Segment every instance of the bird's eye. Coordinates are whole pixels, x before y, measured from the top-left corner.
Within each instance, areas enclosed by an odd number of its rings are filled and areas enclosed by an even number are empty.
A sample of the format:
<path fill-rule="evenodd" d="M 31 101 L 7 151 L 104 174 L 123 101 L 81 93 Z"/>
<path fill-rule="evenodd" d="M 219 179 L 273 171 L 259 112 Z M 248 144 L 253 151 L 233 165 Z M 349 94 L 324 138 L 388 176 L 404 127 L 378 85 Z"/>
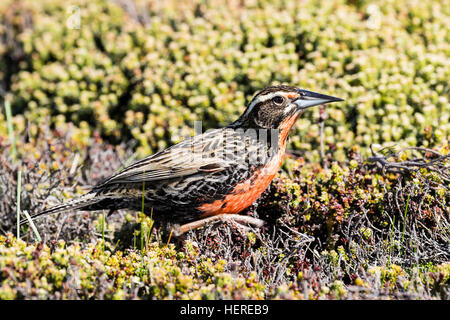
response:
<path fill-rule="evenodd" d="M 272 100 L 275 104 L 280 105 L 284 102 L 284 98 L 281 96 L 275 96 Z"/>

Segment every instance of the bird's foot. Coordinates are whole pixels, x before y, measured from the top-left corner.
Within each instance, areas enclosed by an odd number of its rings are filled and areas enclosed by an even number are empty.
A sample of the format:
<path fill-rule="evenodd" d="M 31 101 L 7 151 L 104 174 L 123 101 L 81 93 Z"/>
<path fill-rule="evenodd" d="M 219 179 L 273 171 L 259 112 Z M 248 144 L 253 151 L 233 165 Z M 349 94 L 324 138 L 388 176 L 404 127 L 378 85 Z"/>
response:
<path fill-rule="evenodd" d="M 247 234 L 252 228 L 248 226 L 252 226 L 256 228 L 261 228 L 264 224 L 263 220 L 247 216 L 236 214 L 220 214 L 199 220 L 179 226 L 179 225 L 174 228 L 173 236 L 179 237 L 183 234 L 189 231 L 197 229 L 204 226 L 209 223 L 217 222 L 228 223 L 239 230 L 245 234 Z"/>

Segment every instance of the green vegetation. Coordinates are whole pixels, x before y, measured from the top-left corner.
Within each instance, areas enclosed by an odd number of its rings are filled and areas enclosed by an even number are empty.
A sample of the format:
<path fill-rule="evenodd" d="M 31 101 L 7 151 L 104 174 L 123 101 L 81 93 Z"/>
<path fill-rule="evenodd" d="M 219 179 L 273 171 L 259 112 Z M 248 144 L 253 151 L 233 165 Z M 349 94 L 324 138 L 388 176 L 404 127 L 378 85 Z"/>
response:
<path fill-rule="evenodd" d="M 449 95 L 450 63 L 450 7 L 439 0 L 417 1 L 270 1 L 151 1 L 144 0 L 126 1 L 82 0 L 63 2 L 54 0 L 0 1 L 0 247 L 0 299 L 150 299 L 450 299 L 449 179 L 448 170 L 450 146 Z M 318 109 L 305 113 L 293 130 L 283 170 L 255 205 L 244 213 L 266 220 L 264 229 L 244 235 L 226 225 L 215 225 L 187 234 L 186 239 L 172 239 L 169 228 L 152 219 L 152 213 L 120 211 L 112 215 L 75 212 L 50 216 L 17 230 L 17 212 L 22 212 L 21 221 L 51 205 L 84 193 L 87 188 L 135 160 L 172 144 L 193 133 L 193 121 L 202 120 L 204 130 L 224 125 L 236 119 L 255 92 L 273 83 L 286 83 L 346 99 L 343 103 L 329 105 L 321 118 Z M 324 120 L 324 157 L 320 157 L 320 119 Z M 81 17 L 79 30 L 67 23 L 78 11 Z"/>
<path fill-rule="evenodd" d="M 116 251 L 101 240 L 94 244 L 82 246 L 78 243 L 68 244 L 61 240 L 50 245 L 44 244 L 29 244 L 10 236 L 0 236 L 0 268 L 1 272 L 0 299 L 38 298 L 43 299 L 86 299 L 90 298 L 103 299 L 149 298 L 166 299 L 254 299 L 271 298 L 275 299 L 298 298 L 306 299 L 341 298 L 360 296 L 379 289 L 386 293 L 399 292 L 417 295 L 429 291 L 438 294 L 450 277 L 450 263 L 430 267 L 422 266 L 406 270 L 394 264 L 389 267 L 369 267 L 362 278 L 354 276 L 351 286 L 345 286 L 342 281 L 336 280 L 329 284 L 319 285 L 311 280 L 311 276 L 317 280 L 318 272 L 301 272 L 291 276 L 296 281 L 274 288 L 270 288 L 259 281 L 255 271 L 249 272 L 245 276 L 236 272 L 226 272 L 226 260 L 202 256 L 196 242 L 186 241 L 182 249 L 176 248 L 172 243 L 168 246 L 159 246 L 153 242 L 147 249 L 140 252 L 134 250 Z M 323 259 L 336 260 L 343 257 L 335 251 L 322 253 Z M 303 283 L 311 287 L 306 294 L 301 292 Z M 378 288 L 373 286 L 379 281 Z"/>
<path fill-rule="evenodd" d="M 384 173 L 373 165 L 357 160 L 361 157 L 356 147 L 346 156 L 351 160 L 347 163 L 332 163 L 328 170 L 315 163 L 306 163 L 303 158 L 288 158 L 283 172 L 250 210 L 245 213 L 258 216 L 267 222 L 263 230 L 244 235 L 226 225 L 209 227 L 188 234 L 186 239 L 173 239 L 169 242 L 170 230 L 140 212 L 120 212 L 108 217 L 103 214 L 61 214 L 36 221 L 36 225 L 44 239 L 40 244 L 30 228 L 22 227 L 21 241 L 12 235 L 16 221 L 15 188 L 0 189 L 5 196 L 0 203 L 0 230 L 5 230 L 0 238 L 0 297 L 9 298 L 132 299 L 136 298 L 179 299 L 190 298 L 201 299 L 234 298 L 271 299 L 377 299 L 381 298 L 416 299 L 448 299 L 450 290 L 448 193 L 441 178 L 429 168 L 407 174 Z M 35 212 L 43 209 L 42 202 L 48 204 L 78 195 L 81 191 L 76 185 L 90 185 L 94 181 L 108 175 L 132 154 L 131 150 L 123 154 L 123 148 L 117 147 L 116 151 L 98 139 L 80 151 L 80 158 L 85 160 L 75 174 L 70 174 L 74 158 L 69 135 L 46 130 L 33 142 L 17 141 L 27 150 L 34 150 L 21 160 L 23 169 L 21 203 L 24 210 Z M 0 167 L 0 188 L 8 181 L 14 181 L 19 166 Z M 1 163 L 11 163 L 8 145 L 3 145 L 0 154 Z M 42 150 L 47 144 L 55 146 L 54 154 Z M 448 146 L 439 151 L 448 155 Z"/>
<path fill-rule="evenodd" d="M 371 143 L 382 144 L 394 142 L 406 145 L 432 147 L 447 141 L 450 131 L 448 91 L 450 43 L 448 20 L 450 8 L 441 1 L 392 1 L 362 2 L 357 6 L 343 0 L 325 1 L 250 1 L 243 7 L 239 1 L 164 1 L 159 4 L 136 0 L 136 10 L 122 8 L 111 1 L 101 0 L 79 0 L 72 3 L 80 8 L 81 24 L 80 29 L 72 29 L 66 24 L 74 10 L 68 10 L 68 3 L 54 0 L 33 1 L 23 0 L 18 2 L 4 1 L 0 5 L 0 34 L 10 40 L 0 45 L 0 72 L 4 74 L 6 91 L 11 91 L 16 128 L 22 135 L 28 126 L 30 135 L 36 135 L 39 127 L 48 117 L 56 128 L 66 127 L 69 121 L 76 124 L 81 144 L 96 130 L 113 143 L 131 138 L 138 140 L 140 157 L 156 151 L 193 132 L 193 121 L 202 120 L 204 129 L 227 124 L 236 118 L 257 90 L 276 82 L 287 83 L 345 98 L 345 104 L 330 104 L 325 129 L 325 141 L 335 160 L 344 160 L 346 152 L 354 143 L 367 148 Z M 306 152 L 310 158 L 317 156 L 319 139 L 318 109 L 299 120 L 291 140 L 291 147 Z"/>

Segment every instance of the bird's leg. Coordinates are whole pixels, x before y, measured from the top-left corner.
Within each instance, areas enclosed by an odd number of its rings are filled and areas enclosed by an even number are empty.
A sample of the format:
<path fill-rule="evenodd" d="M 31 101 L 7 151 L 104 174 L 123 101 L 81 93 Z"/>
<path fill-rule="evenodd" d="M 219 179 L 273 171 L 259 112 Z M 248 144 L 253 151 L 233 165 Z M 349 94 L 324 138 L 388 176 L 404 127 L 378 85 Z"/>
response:
<path fill-rule="evenodd" d="M 209 223 L 217 221 L 230 223 L 239 228 L 241 228 L 246 231 L 250 229 L 245 225 L 251 225 L 257 228 L 261 227 L 265 224 L 263 220 L 247 216 L 236 214 L 221 214 L 212 216 L 199 220 L 176 227 L 173 235 L 177 237 L 187 232 L 201 227 Z"/>

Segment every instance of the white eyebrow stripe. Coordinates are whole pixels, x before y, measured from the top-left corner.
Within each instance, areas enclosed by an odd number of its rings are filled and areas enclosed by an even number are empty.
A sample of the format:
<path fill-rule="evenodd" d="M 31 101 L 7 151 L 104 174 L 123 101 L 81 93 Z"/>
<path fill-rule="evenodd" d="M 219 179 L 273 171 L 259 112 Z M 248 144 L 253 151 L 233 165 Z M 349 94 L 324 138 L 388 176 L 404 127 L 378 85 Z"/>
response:
<path fill-rule="evenodd" d="M 259 95 L 257 99 L 260 101 L 260 102 L 269 100 L 273 98 L 274 96 L 282 94 L 283 93 L 277 92 L 271 92 L 273 93 L 268 93 L 260 96 Z"/>
<path fill-rule="evenodd" d="M 299 94 L 291 92 L 287 92 L 277 91 L 279 92 L 274 92 L 263 95 L 259 97 L 260 101 L 266 101 L 273 98 L 274 96 L 278 95 L 282 96 L 287 99 L 291 99 L 296 97 L 300 95 Z"/>
<path fill-rule="evenodd" d="M 273 93 L 268 93 L 263 95 L 257 96 L 251 103 L 248 107 L 244 114 L 245 115 L 249 114 L 256 105 L 261 102 L 267 101 L 271 99 L 275 96 L 280 94 L 280 92 L 271 92 Z"/>
<path fill-rule="evenodd" d="M 278 95 L 281 95 L 287 99 L 291 98 L 289 96 L 293 94 L 292 92 L 285 92 L 275 91 L 277 92 L 273 92 L 262 95 L 257 96 L 251 103 L 248 107 L 244 114 L 244 115 L 248 115 L 252 110 L 258 103 L 267 101 Z"/>

